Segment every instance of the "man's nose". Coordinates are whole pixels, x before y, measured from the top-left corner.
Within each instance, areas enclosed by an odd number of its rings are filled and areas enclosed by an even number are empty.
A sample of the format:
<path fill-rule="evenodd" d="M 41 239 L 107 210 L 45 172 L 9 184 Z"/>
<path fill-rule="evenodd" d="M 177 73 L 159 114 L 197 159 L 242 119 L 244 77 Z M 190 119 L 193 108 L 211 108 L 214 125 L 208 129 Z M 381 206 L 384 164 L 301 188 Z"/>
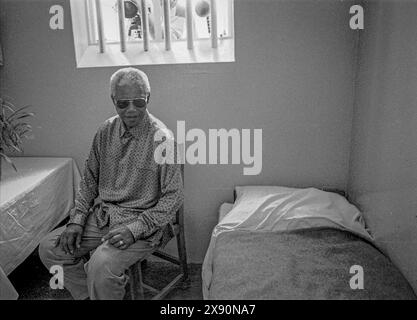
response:
<path fill-rule="evenodd" d="M 133 101 L 129 101 L 129 105 L 128 106 L 127 111 L 136 111 L 136 107 L 134 106 Z"/>

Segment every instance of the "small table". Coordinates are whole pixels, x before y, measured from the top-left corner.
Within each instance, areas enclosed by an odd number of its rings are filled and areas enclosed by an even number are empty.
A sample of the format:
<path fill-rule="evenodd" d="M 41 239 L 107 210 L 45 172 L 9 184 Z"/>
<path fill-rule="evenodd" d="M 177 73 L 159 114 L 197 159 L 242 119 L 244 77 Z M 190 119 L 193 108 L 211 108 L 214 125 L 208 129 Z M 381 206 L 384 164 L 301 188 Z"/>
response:
<path fill-rule="evenodd" d="M 2 168 L 2 175 L 0 183 L 0 299 L 17 299 L 17 294 L 7 277 L 12 271 L 28 257 L 38 245 L 43 237 L 62 221 L 68 214 L 74 203 L 75 195 L 80 179 L 79 171 L 73 159 L 69 158 L 61 158 L 17 157 L 11 159 L 19 171 L 15 172 L 11 166 L 4 162 Z"/>

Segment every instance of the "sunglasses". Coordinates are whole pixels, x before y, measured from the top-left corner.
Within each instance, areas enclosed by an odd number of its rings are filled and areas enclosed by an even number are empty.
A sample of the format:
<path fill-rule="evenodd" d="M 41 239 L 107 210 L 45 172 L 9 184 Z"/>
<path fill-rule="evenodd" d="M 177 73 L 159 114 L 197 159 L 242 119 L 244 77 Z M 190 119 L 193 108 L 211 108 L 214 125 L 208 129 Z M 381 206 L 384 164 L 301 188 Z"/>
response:
<path fill-rule="evenodd" d="M 131 99 L 115 100 L 115 101 L 117 108 L 122 109 L 124 109 L 128 107 L 131 101 L 135 107 L 138 108 L 142 108 L 146 107 L 147 103 L 147 99 L 143 98 L 139 98 L 137 99 Z"/>

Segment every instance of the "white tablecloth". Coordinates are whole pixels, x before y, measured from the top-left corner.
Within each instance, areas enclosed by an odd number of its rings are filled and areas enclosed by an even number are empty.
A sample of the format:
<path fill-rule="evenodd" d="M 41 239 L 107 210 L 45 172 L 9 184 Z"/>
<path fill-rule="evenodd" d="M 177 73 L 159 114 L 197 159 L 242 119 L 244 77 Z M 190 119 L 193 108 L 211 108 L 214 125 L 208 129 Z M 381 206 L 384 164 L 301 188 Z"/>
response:
<path fill-rule="evenodd" d="M 79 183 L 80 177 L 78 169 L 74 161 L 70 158 L 47 158 L 20 157 L 12 158 L 18 170 L 16 173 L 7 163 L 3 162 L 0 186 L 0 299 L 17 298 L 17 295 L 6 276 L 28 257 L 37 246 L 42 238 L 67 216 L 74 203 L 75 193 Z"/>

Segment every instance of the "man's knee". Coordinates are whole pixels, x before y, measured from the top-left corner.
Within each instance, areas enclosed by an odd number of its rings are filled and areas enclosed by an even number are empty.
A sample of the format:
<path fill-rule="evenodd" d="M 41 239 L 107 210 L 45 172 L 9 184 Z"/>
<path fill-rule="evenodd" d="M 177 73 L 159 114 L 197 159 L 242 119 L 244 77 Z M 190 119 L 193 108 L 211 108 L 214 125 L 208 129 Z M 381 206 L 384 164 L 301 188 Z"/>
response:
<path fill-rule="evenodd" d="M 111 250 L 107 250 L 100 245 L 93 254 L 85 266 L 85 270 L 87 273 L 87 285 L 89 293 L 91 299 L 122 299 L 124 295 L 127 278 L 124 273 L 123 267 L 120 260 L 119 262 L 116 255 L 112 255 Z"/>
<path fill-rule="evenodd" d="M 124 276 L 124 270 L 117 258 L 111 254 L 110 250 L 106 250 L 106 248 L 98 247 L 93 254 L 87 264 L 86 268 L 87 276 L 90 280 L 94 280 L 98 281 L 107 279 L 116 278 L 122 280 Z"/>
<path fill-rule="evenodd" d="M 39 249 L 38 250 L 40 259 L 43 263 L 46 266 L 50 264 L 51 259 L 53 259 L 53 253 L 52 249 L 54 248 L 54 245 L 51 239 L 50 240 L 50 235 L 48 235 L 44 238 L 43 238 L 39 245 Z"/>
<path fill-rule="evenodd" d="M 48 267 L 52 262 L 57 260 L 58 258 L 59 260 L 59 256 L 57 253 L 57 249 L 60 249 L 55 246 L 56 242 L 57 239 L 60 233 L 55 230 L 43 238 L 40 243 L 38 248 L 39 256 L 44 265 Z"/>

